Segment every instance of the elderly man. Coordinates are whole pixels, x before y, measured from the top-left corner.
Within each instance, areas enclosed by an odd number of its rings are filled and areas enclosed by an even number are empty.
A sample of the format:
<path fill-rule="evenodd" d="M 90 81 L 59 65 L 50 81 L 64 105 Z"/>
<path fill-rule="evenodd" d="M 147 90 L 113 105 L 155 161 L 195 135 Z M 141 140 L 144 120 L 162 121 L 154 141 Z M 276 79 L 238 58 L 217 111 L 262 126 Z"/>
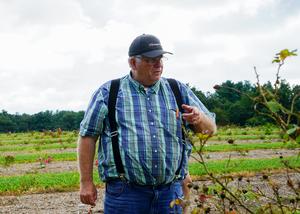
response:
<path fill-rule="evenodd" d="M 188 158 L 191 151 L 191 146 L 184 138 L 184 134 L 182 130 L 182 124 L 198 133 L 202 132 L 213 134 L 216 130 L 214 114 L 210 113 L 189 88 L 181 82 L 173 80 L 179 93 L 176 93 L 171 85 L 170 80 L 162 77 L 164 54 L 171 54 L 170 52 L 164 51 L 158 38 L 152 35 L 144 34 L 134 39 L 129 48 L 129 65 L 131 69 L 129 74 L 117 80 L 107 82 L 98 89 L 93 95 L 80 127 L 80 136 L 78 144 L 78 153 L 80 176 L 80 197 L 82 202 L 86 204 L 95 205 L 97 194 L 92 175 L 96 141 L 100 136 L 98 152 L 98 168 L 101 179 L 106 185 L 104 208 L 105 213 L 111 214 L 116 213 L 137 213 L 141 214 L 152 213 L 182 213 L 182 208 L 176 207 L 170 208 L 170 201 L 188 194 L 187 183 L 191 181 L 187 168 Z M 178 104 L 178 95 L 183 104 Z"/>

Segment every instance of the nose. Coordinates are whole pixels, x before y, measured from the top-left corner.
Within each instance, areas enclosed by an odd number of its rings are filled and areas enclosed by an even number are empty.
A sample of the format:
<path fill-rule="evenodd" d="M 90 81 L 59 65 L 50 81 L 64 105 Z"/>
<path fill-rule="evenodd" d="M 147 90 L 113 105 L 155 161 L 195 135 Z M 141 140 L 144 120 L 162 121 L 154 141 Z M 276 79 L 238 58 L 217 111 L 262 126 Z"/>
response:
<path fill-rule="evenodd" d="M 154 66 L 159 66 L 163 64 L 163 62 L 161 58 L 158 58 L 154 60 L 153 63 Z"/>

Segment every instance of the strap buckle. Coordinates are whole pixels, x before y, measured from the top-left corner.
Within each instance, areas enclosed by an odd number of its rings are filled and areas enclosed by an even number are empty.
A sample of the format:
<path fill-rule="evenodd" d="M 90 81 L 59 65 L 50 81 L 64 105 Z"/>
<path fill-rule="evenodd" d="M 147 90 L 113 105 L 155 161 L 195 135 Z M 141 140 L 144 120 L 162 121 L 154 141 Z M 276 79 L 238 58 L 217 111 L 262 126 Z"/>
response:
<path fill-rule="evenodd" d="M 114 137 L 118 135 L 118 131 L 114 131 L 109 134 L 111 135 L 109 136 Z"/>
<path fill-rule="evenodd" d="M 181 175 L 177 174 L 179 175 L 175 175 L 173 182 L 174 181 L 180 180 L 181 176 Z"/>
<path fill-rule="evenodd" d="M 126 181 L 125 173 L 119 173 L 119 176 L 120 180 L 125 181 Z"/>

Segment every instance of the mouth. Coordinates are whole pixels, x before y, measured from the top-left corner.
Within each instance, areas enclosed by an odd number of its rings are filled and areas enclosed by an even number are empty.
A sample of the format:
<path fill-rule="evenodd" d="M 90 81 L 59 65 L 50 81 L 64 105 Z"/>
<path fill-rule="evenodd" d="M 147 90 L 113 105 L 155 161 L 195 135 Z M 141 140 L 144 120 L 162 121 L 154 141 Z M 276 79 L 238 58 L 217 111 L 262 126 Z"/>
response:
<path fill-rule="evenodd" d="M 157 77 L 160 76 L 161 76 L 162 72 L 160 71 L 155 71 L 154 70 L 153 75 Z"/>
<path fill-rule="evenodd" d="M 162 69 L 160 68 L 156 69 L 154 69 L 153 72 L 156 73 L 161 73 L 162 71 Z"/>

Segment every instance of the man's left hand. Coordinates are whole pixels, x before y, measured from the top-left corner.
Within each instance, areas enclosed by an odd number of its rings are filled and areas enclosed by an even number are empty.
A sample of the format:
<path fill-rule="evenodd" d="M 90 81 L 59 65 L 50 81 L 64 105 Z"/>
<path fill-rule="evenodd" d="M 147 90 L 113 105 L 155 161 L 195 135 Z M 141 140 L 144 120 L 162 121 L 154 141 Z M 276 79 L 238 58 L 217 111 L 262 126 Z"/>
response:
<path fill-rule="evenodd" d="M 198 109 L 198 108 L 184 104 L 183 103 L 182 107 L 185 111 L 186 112 L 182 114 L 182 118 L 190 124 L 196 124 L 200 122 L 201 120 L 201 113 Z"/>

